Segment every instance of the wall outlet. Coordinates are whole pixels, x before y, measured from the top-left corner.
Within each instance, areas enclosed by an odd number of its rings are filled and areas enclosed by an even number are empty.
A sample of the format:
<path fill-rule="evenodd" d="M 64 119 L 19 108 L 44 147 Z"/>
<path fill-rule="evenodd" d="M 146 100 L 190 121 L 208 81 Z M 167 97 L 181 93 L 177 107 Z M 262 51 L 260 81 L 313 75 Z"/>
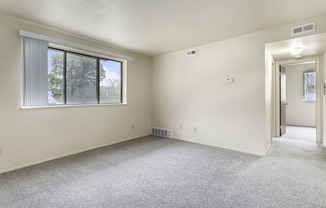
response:
<path fill-rule="evenodd" d="M 181 123 L 180 128 L 181 129 L 183 129 L 183 125 Z"/>
<path fill-rule="evenodd" d="M 0 155 L 3 155 L 3 148 L 4 147 L 0 146 Z"/>
<path fill-rule="evenodd" d="M 136 129 L 135 128 L 135 125 L 132 125 L 132 130 Z"/>
<path fill-rule="evenodd" d="M 197 127 L 194 127 L 193 130 L 194 133 L 197 133 Z"/>

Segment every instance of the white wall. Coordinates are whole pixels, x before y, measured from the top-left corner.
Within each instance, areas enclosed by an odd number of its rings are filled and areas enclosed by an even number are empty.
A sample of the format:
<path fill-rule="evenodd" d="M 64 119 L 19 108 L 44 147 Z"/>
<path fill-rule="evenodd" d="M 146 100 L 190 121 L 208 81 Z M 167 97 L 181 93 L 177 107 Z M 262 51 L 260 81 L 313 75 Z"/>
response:
<path fill-rule="evenodd" d="M 273 82 L 275 79 L 273 80 L 273 71 L 275 66 L 274 61 L 272 56 L 266 47 L 265 48 L 265 149 L 268 150 L 270 146 L 273 133 L 274 123 L 273 116 L 274 102 L 273 98 L 274 94 L 273 90 Z"/>
<path fill-rule="evenodd" d="M 10 18 L 0 13 L 0 98 L 0 145 L 3 149 L 3 154 L 0 158 L 0 172 L 12 169 L 63 155 L 136 137 L 147 135 L 151 126 L 165 127 L 173 129 L 176 138 L 228 148 L 260 155 L 264 155 L 270 143 L 269 132 L 267 123 L 270 119 L 270 106 L 268 100 L 271 95 L 268 80 L 270 76 L 270 69 L 265 69 L 265 63 L 269 64 L 272 60 L 265 62 L 265 44 L 290 38 L 290 28 L 298 24 L 303 24 L 315 21 L 318 29 L 317 33 L 326 32 L 326 16 L 319 17 L 296 23 L 241 36 L 227 40 L 197 47 L 198 55 L 186 58 L 184 50 L 152 58 L 137 54 L 129 53 L 69 35 Z M 133 57 L 133 61 L 128 62 L 128 104 L 119 106 L 101 106 L 54 108 L 21 110 L 23 74 L 22 48 L 21 39 L 18 34 L 19 29 L 23 29 L 103 49 L 125 54 Z M 224 78 L 234 78 L 234 83 L 226 84 Z M 193 132 L 193 126 L 198 128 L 197 134 Z M 136 126 L 136 130 L 131 130 L 132 123 Z"/>
<path fill-rule="evenodd" d="M 0 172 L 67 154 L 95 147 L 117 142 L 144 135 L 148 135 L 151 125 L 151 102 L 151 58 L 146 56 L 121 51 L 65 34 L 57 32 L 13 19 L 4 15 L 0 14 L 0 55 L 1 59 L 0 66 L 0 144 L 3 148 L 3 156 L 0 155 Z M 34 32 L 39 33 L 90 46 L 125 54 L 133 57 L 133 61 L 128 61 L 127 77 L 128 104 L 119 106 L 102 106 L 51 108 L 41 109 L 20 109 L 22 100 L 23 70 L 23 63 L 21 37 L 19 35 L 19 29 L 23 29 Z M 135 124 L 135 131 L 130 127 Z"/>
<path fill-rule="evenodd" d="M 315 64 L 302 64 L 300 65 L 296 65 L 286 66 L 286 93 L 287 101 L 288 105 L 286 109 L 286 123 L 290 125 L 296 125 L 316 127 L 316 102 L 303 102 L 303 73 L 309 71 L 315 71 Z"/>
<path fill-rule="evenodd" d="M 271 121 L 271 107 L 267 101 L 271 98 L 270 83 L 265 82 L 265 77 L 271 77 L 270 70 L 265 67 L 265 44 L 281 40 L 291 39 L 290 27 L 315 21 L 318 27 L 317 33 L 326 32 L 326 16 L 323 16 L 292 24 L 257 32 L 210 44 L 198 46 L 198 56 L 185 57 L 185 50 L 154 57 L 153 62 L 153 116 L 152 121 L 154 126 L 172 129 L 175 138 L 196 142 L 203 143 L 260 155 L 264 155 L 270 144 L 270 133 L 265 124 Z M 234 83 L 227 84 L 223 81 L 227 78 L 234 78 Z M 193 127 L 197 127 L 198 131 L 194 134 Z M 184 129 L 179 129 L 182 124 Z"/>

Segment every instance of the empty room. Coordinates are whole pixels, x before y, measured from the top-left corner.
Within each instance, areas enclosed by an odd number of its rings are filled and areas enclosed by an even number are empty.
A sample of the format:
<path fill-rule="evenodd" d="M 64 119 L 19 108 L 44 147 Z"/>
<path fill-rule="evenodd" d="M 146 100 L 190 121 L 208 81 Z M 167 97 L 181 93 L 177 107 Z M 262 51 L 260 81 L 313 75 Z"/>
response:
<path fill-rule="evenodd" d="M 88 207 L 141 208 L 170 207 L 234 207 L 238 208 L 267 207 L 326 208 L 326 0 L 320 0 L 142 0 L 138 1 L 126 0 L 0 0 L 0 208 Z"/>

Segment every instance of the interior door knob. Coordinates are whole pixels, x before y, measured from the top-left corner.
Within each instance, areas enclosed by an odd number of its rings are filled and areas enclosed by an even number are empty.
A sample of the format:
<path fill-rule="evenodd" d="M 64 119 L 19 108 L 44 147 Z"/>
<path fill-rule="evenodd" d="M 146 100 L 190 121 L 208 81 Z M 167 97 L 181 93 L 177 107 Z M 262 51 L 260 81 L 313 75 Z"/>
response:
<path fill-rule="evenodd" d="M 284 105 L 288 105 L 287 101 L 286 103 L 285 101 Z"/>

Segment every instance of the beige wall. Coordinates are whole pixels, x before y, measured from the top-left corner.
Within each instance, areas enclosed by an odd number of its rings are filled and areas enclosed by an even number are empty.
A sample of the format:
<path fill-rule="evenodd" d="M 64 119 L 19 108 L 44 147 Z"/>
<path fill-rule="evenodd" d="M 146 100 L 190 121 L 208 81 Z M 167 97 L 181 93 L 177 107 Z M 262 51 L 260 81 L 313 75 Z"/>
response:
<path fill-rule="evenodd" d="M 153 62 L 153 116 L 152 121 L 154 126 L 173 129 L 175 138 L 227 148 L 264 156 L 270 144 L 270 129 L 265 124 L 271 121 L 271 107 L 268 102 L 271 98 L 270 83 L 264 80 L 271 78 L 270 68 L 265 68 L 265 44 L 286 39 L 291 39 L 291 27 L 300 24 L 316 21 L 318 33 L 326 32 L 326 16 L 317 18 L 241 36 L 226 40 L 197 47 L 198 52 L 197 56 L 185 57 L 186 50 L 154 57 Z M 227 78 L 234 78 L 234 82 L 228 84 L 223 81 Z M 197 133 L 193 132 L 193 127 L 197 127 Z M 183 125 L 182 130 L 179 125 Z"/>
<path fill-rule="evenodd" d="M 323 60 L 322 64 L 323 72 L 324 84 L 326 81 L 326 51 L 323 56 Z M 322 124 L 325 126 L 326 122 L 325 123 L 326 119 L 326 97 L 325 95 L 326 91 L 325 91 L 326 89 L 323 89 L 324 94 L 323 99 L 324 103 L 323 108 L 323 114 L 324 112 L 323 119 L 324 123 Z M 326 126 L 325 128 L 324 126 L 323 138 L 322 140 L 325 147 L 326 147 Z"/>
<path fill-rule="evenodd" d="M 155 126 L 173 129 L 174 137 L 179 139 L 219 146 L 231 149 L 240 150 L 258 154 L 262 154 L 265 147 L 264 140 L 265 128 L 264 106 L 265 88 L 255 86 L 264 86 L 265 81 L 264 64 L 264 47 L 258 47 L 263 44 L 255 44 L 262 40 L 254 34 L 233 39 L 197 47 L 198 55 L 189 57 L 185 57 L 185 50 L 161 56 L 155 57 L 153 61 L 153 125 Z M 252 60 L 252 54 L 262 54 L 262 58 L 256 62 Z M 225 78 L 234 78 L 234 83 L 224 83 Z M 197 127 L 197 133 L 193 132 L 193 127 Z M 248 135 L 252 142 L 248 142 Z M 183 124 L 183 129 L 178 128 Z M 261 68 L 256 65 L 261 64 Z"/>
<path fill-rule="evenodd" d="M 294 125 L 309 126 L 316 127 L 316 102 L 303 102 L 303 73 L 307 71 L 315 71 L 315 64 L 302 64 L 300 65 L 294 65 L 285 67 L 286 69 L 286 93 L 287 101 L 288 105 L 286 111 L 286 123 L 290 125 Z"/>
<path fill-rule="evenodd" d="M 0 95 L 1 99 L 0 106 L 0 144 L 3 148 L 3 154 L 0 158 L 0 172 L 8 170 L 76 152 L 149 134 L 151 123 L 151 73 L 151 58 L 146 56 L 124 52 L 98 44 L 68 35 L 19 21 L 0 14 L 0 55 L 1 59 L 0 66 Z M 128 61 L 127 77 L 128 104 L 119 106 L 102 106 L 51 108 L 41 109 L 21 109 L 23 77 L 23 63 L 21 37 L 19 35 L 19 29 L 24 29 L 30 31 L 47 35 L 106 50 L 122 53 L 133 57 L 133 61 Z M 134 123 L 136 130 L 131 130 Z"/>
<path fill-rule="evenodd" d="M 265 48 L 265 149 L 268 150 L 270 146 L 273 133 L 274 122 L 273 117 L 274 100 L 273 99 L 274 94 L 273 89 L 273 79 L 274 65 L 275 67 L 274 61 L 272 56 L 266 47 Z"/>

